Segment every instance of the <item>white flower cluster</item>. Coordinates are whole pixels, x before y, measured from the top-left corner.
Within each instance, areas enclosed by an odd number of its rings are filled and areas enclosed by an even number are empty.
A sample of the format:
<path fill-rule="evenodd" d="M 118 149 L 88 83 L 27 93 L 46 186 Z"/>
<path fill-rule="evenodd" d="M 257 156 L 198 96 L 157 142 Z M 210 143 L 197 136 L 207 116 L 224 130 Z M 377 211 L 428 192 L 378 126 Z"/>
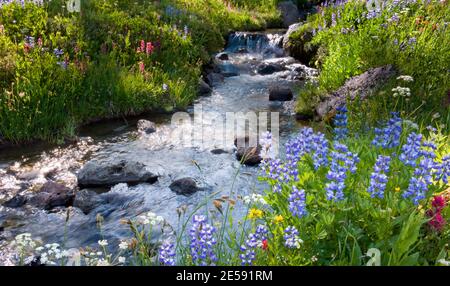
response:
<path fill-rule="evenodd" d="M 397 76 L 397 80 L 402 80 L 406 82 L 412 82 L 414 81 L 413 77 L 406 75 L 402 75 L 398 77 Z"/>
<path fill-rule="evenodd" d="M 243 198 L 243 202 L 250 205 L 252 204 L 256 204 L 267 205 L 267 203 L 263 197 L 262 195 L 258 194 L 251 194 L 250 196 L 246 196 Z"/>
<path fill-rule="evenodd" d="M 138 223 L 144 225 L 158 225 L 163 223 L 164 222 L 164 218 L 162 216 L 158 216 L 154 213 L 153 212 L 149 212 L 145 214 L 138 217 Z"/>
<path fill-rule="evenodd" d="M 409 88 L 407 87 L 403 87 L 397 86 L 397 87 L 392 89 L 393 95 L 393 97 L 405 97 L 407 98 L 411 96 L 411 93 Z"/>
<path fill-rule="evenodd" d="M 259 156 L 264 160 L 274 159 L 275 157 L 275 151 L 273 146 L 272 135 L 270 132 L 266 131 L 261 135 L 260 140 L 261 150 Z"/>
<path fill-rule="evenodd" d="M 65 259 L 70 257 L 70 253 L 66 250 L 61 249 L 59 244 L 57 243 L 52 243 L 50 244 L 46 244 L 45 246 L 41 246 L 36 248 L 36 252 L 40 255 L 40 261 L 42 264 L 51 265 L 64 265 L 64 261 Z"/>
<path fill-rule="evenodd" d="M 32 238 L 30 233 L 24 233 L 16 236 L 14 240 L 11 242 L 11 246 L 15 249 L 15 251 L 17 254 L 17 263 L 20 264 L 27 264 L 32 262 L 35 258 L 34 254 L 37 244 Z"/>

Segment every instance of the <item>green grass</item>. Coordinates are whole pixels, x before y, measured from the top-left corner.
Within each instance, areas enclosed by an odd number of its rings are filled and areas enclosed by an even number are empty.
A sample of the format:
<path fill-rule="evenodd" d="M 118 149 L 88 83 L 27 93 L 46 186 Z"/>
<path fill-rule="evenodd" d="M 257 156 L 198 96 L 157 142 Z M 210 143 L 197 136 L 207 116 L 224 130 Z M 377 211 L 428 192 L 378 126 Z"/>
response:
<path fill-rule="evenodd" d="M 95 119 L 133 115 L 148 111 L 168 111 L 185 108 L 196 96 L 198 82 L 203 64 L 208 62 L 211 53 L 223 48 L 227 34 L 235 30 L 258 30 L 277 23 L 280 16 L 273 5 L 248 8 L 226 3 L 220 0 L 208 0 L 118 1 L 109 0 L 91 1 L 82 1 L 82 13 L 70 13 L 60 8 L 65 1 L 46 1 L 43 7 L 27 2 L 24 7 L 17 4 L 4 5 L 0 11 L 0 56 L 1 93 L 0 100 L 0 136 L 3 140 L 17 143 L 37 140 L 56 141 L 74 135 L 77 126 Z M 142 40 L 151 43 L 156 47 L 151 55 L 136 52 Z M 27 35 L 35 38 L 35 47 L 30 49 L 25 48 Z M 57 58 L 53 53 L 53 49 L 62 49 L 64 54 Z M 60 63 L 65 61 L 68 68 L 61 68 Z M 140 62 L 145 66 L 145 72 L 140 71 Z M 36 45 L 39 38 L 43 46 Z"/>
<path fill-rule="evenodd" d="M 341 6 L 324 8 L 316 14 L 309 17 L 306 24 L 292 37 L 293 43 L 302 46 L 303 44 L 316 47 L 316 52 L 311 64 L 315 64 L 320 70 L 319 85 L 316 89 L 318 94 L 337 89 L 349 78 L 362 73 L 372 67 L 393 64 L 400 74 L 412 76 L 415 81 L 407 84 L 411 91 L 411 97 L 400 101 L 392 96 L 391 90 L 397 86 L 406 86 L 400 81 L 382 82 L 374 97 L 364 103 L 368 118 L 374 123 L 393 110 L 397 110 L 417 121 L 444 125 L 446 130 L 450 132 L 449 94 L 450 88 L 450 29 L 450 6 L 448 2 L 419 0 L 414 4 L 410 4 L 405 8 L 398 7 L 389 8 L 392 2 L 388 1 L 385 8 L 377 17 L 368 20 L 364 15 L 369 11 L 362 1 L 350 1 Z M 305 43 L 300 40 L 305 33 L 314 29 L 317 33 L 310 42 Z M 298 110 L 303 112 L 304 104 L 300 101 Z M 391 20 L 394 14 L 398 15 L 398 23 Z M 332 23 L 333 13 L 337 22 Z M 314 91 L 308 91 L 314 98 Z M 436 120 L 437 112 L 441 117 Z"/>

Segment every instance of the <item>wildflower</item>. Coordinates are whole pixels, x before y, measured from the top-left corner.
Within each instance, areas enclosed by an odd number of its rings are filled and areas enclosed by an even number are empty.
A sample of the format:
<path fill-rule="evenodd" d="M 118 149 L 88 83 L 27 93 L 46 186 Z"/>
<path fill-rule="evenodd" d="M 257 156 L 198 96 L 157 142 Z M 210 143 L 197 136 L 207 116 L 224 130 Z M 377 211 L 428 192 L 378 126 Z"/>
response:
<path fill-rule="evenodd" d="M 398 80 L 402 80 L 406 82 L 412 82 L 414 81 L 413 77 L 406 75 L 400 75 L 402 76 L 398 76 L 397 79 Z"/>
<path fill-rule="evenodd" d="M 424 199 L 427 191 L 428 191 L 428 186 L 432 184 L 432 174 L 434 170 L 435 165 L 432 159 L 425 157 L 421 159 L 419 164 L 415 170 L 413 176 L 410 180 L 409 185 L 407 191 L 403 195 L 404 198 L 412 197 L 414 204 L 418 204 L 420 200 Z"/>
<path fill-rule="evenodd" d="M 442 158 L 442 162 L 437 168 L 436 177 L 439 181 L 441 179 L 445 184 L 449 184 L 450 174 L 450 155 L 447 155 Z"/>
<path fill-rule="evenodd" d="M 98 243 L 101 247 L 104 247 L 108 245 L 108 244 L 107 240 L 99 240 Z"/>
<path fill-rule="evenodd" d="M 145 66 L 144 62 L 140 61 L 139 64 L 139 69 L 142 74 L 145 72 Z"/>
<path fill-rule="evenodd" d="M 306 207 L 306 198 L 305 191 L 303 190 L 299 190 L 294 186 L 293 185 L 293 190 L 289 197 L 288 202 L 289 200 L 289 209 L 293 216 L 300 218 L 306 215 L 307 214 Z"/>
<path fill-rule="evenodd" d="M 396 191 L 394 192 L 400 192 L 401 188 L 400 190 L 400 187 L 396 187 L 394 190 Z"/>
<path fill-rule="evenodd" d="M 145 50 L 145 41 L 143 40 L 140 41 L 140 46 L 139 50 L 140 52 L 144 52 Z"/>
<path fill-rule="evenodd" d="M 276 224 L 281 223 L 284 221 L 284 217 L 281 215 L 277 215 L 274 217 L 274 221 Z"/>
<path fill-rule="evenodd" d="M 62 49 L 57 49 L 56 47 L 54 50 L 54 55 L 58 58 L 60 58 L 64 53 Z"/>
<path fill-rule="evenodd" d="M 336 125 L 335 132 L 335 140 L 338 141 L 342 140 L 346 138 L 348 134 L 347 123 L 348 123 L 347 112 L 348 111 L 345 105 L 340 107 L 339 107 L 335 110 L 338 112 L 335 117 L 334 121 L 335 127 Z"/>
<path fill-rule="evenodd" d="M 241 252 L 240 257 L 242 266 L 248 265 L 252 265 L 252 264 L 256 257 L 256 249 L 260 247 L 264 249 L 265 243 L 267 247 L 267 237 L 268 231 L 266 226 L 262 225 L 258 225 L 254 233 L 250 233 L 244 245 L 240 247 Z M 263 242 L 266 241 L 266 243 Z"/>
<path fill-rule="evenodd" d="M 445 207 L 446 203 L 445 198 L 442 196 L 435 196 L 433 199 L 432 203 L 432 207 L 437 211 L 440 211 Z"/>
<path fill-rule="evenodd" d="M 138 218 L 138 222 L 143 225 L 156 225 L 161 224 L 164 222 L 164 218 L 162 216 L 158 216 L 154 213 L 152 212 L 148 212 L 147 214 L 139 216 Z"/>
<path fill-rule="evenodd" d="M 122 250 L 126 250 L 130 247 L 129 246 L 128 242 L 125 241 L 121 241 L 119 245 L 119 249 Z"/>
<path fill-rule="evenodd" d="M 126 258 L 121 256 L 119 258 L 118 256 L 118 261 L 120 264 L 124 264 L 126 262 Z"/>
<path fill-rule="evenodd" d="M 312 146 L 311 151 L 313 155 L 314 166 L 316 170 L 328 164 L 328 152 L 329 150 L 328 141 L 323 133 L 318 132 L 318 133 L 312 135 Z"/>
<path fill-rule="evenodd" d="M 284 231 L 285 235 L 284 233 L 285 246 L 289 248 L 300 248 L 301 243 L 303 243 L 303 241 L 298 237 L 299 233 L 297 229 L 293 226 L 288 226 Z"/>
<path fill-rule="evenodd" d="M 264 250 L 267 250 L 268 248 L 268 243 L 267 239 L 266 239 L 262 241 L 262 246 L 260 247 Z"/>
<path fill-rule="evenodd" d="M 110 266 L 110 264 L 106 259 L 102 258 L 103 259 L 99 259 L 97 262 L 96 266 Z"/>
<path fill-rule="evenodd" d="M 414 45 L 417 41 L 415 37 L 412 37 L 408 39 L 408 45 L 410 46 Z"/>
<path fill-rule="evenodd" d="M 397 23 L 399 20 L 400 19 L 398 14 L 396 13 L 395 12 L 389 20 L 391 22 Z"/>
<path fill-rule="evenodd" d="M 263 211 L 259 209 L 258 209 L 253 208 L 249 210 L 248 217 L 250 219 L 255 219 L 262 218 L 263 216 Z"/>
<path fill-rule="evenodd" d="M 161 245 L 161 246 L 159 250 L 159 261 L 164 265 L 171 266 L 175 266 L 175 258 L 176 254 L 175 250 L 175 246 L 174 244 L 167 241 Z"/>
<path fill-rule="evenodd" d="M 153 53 L 154 47 L 151 42 L 147 42 L 146 44 L 146 48 L 145 50 L 147 55 L 151 55 Z"/>
<path fill-rule="evenodd" d="M 337 25 L 336 18 L 336 14 L 334 13 L 333 12 L 331 16 L 332 18 L 332 26 L 336 26 Z"/>
<path fill-rule="evenodd" d="M 442 231 L 446 224 L 446 222 L 442 215 L 443 214 L 439 211 L 433 212 L 432 210 L 428 210 L 426 214 L 427 214 L 427 216 L 431 218 L 428 224 L 431 228 L 432 229 L 438 232 Z"/>
<path fill-rule="evenodd" d="M 370 193 L 372 198 L 375 197 L 384 198 L 384 191 L 386 187 L 386 184 L 388 180 L 387 173 L 389 173 L 389 166 L 391 159 L 389 156 L 385 156 L 379 155 L 375 164 L 374 171 L 371 175 L 370 185 L 367 191 Z"/>
<path fill-rule="evenodd" d="M 261 136 L 260 140 L 261 150 L 259 156 L 264 160 L 274 159 L 275 155 L 274 156 L 274 151 L 272 141 L 272 135 L 270 132 L 266 131 Z"/>
<path fill-rule="evenodd" d="M 371 144 L 384 148 L 392 148 L 397 147 L 400 143 L 400 138 L 402 131 L 402 120 L 397 112 L 392 112 L 391 115 L 392 116 L 385 126 L 382 128 L 375 128 L 375 137 Z"/>
<path fill-rule="evenodd" d="M 408 135 L 406 145 L 405 143 L 402 147 L 402 152 L 399 157 L 400 161 L 401 161 L 406 165 L 410 166 L 415 167 L 417 163 L 417 159 L 420 157 L 421 153 L 420 147 L 421 149 L 422 134 L 418 134 L 413 132 Z"/>
<path fill-rule="evenodd" d="M 162 86 L 163 91 L 166 92 L 168 89 L 168 85 L 164 83 Z"/>
<path fill-rule="evenodd" d="M 198 264 L 202 266 L 213 265 L 217 258 L 214 252 L 213 248 L 216 243 L 216 239 L 214 238 L 215 228 L 206 222 L 206 217 L 201 215 L 194 215 L 193 220 L 193 224 L 190 230 L 191 245 L 190 245 L 192 258 L 193 262 Z"/>
<path fill-rule="evenodd" d="M 251 194 L 250 196 L 246 196 L 243 198 L 243 202 L 248 205 L 252 204 L 256 204 L 267 205 L 267 203 L 262 195 L 258 194 Z"/>

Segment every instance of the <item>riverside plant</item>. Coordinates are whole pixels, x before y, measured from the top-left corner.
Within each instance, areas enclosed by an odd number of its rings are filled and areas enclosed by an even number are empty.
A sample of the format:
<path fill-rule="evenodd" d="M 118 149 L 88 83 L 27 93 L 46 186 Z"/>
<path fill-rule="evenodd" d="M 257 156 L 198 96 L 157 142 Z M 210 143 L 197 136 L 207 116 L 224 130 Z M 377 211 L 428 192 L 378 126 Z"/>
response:
<path fill-rule="evenodd" d="M 424 129 L 424 133 L 419 133 L 396 113 L 392 113 L 392 118 L 383 124 L 375 131 L 357 135 L 343 123 L 338 128 L 348 129 L 343 136 L 342 129 L 334 136 L 327 136 L 307 127 L 302 129 L 297 136 L 286 144 L 286 156 L 282 159 L 269 156 L 271 134 L 266 134 L 262 151 L 266 155 L 260 167 L 262 171 L 261 180 L 266 181 L 269 187 L 263 194 L 255 193 L 232 201 L 231 208 L 237 203 L 246 205 L 247 215 L 237 220 L 223 212 L 222 220 L 207 215 L 199 206 L 182 222 L 183 226 L 177 231 L 170 232 L 162 239 L 158 239 L 157 228 L 165 225 L 164 219 L 153 213 L 144 214 L 133 221 L 128 221 L 134 237 L 119 245 L 118 252 L 114 257 L 106 251 L 107 241 L 99 241 L 100 251 L 88 251 L 97 255 L 84 263 L 88 265 L 243 265 L 366 265 L 376 258 L 376 265 L 449 265 L 450 213 L 450 162 L 448 138 L 432 128 Z M 37 244 L 28 235 L 17 237 L 18 262 L 28 262 L 33 260 L 31 253 Z M 346 108 L 341 108 L 337 120 L 352 122 Z M 375 257 L 368 255 L 375 249 L 379 251 L 379 256 Z"/>

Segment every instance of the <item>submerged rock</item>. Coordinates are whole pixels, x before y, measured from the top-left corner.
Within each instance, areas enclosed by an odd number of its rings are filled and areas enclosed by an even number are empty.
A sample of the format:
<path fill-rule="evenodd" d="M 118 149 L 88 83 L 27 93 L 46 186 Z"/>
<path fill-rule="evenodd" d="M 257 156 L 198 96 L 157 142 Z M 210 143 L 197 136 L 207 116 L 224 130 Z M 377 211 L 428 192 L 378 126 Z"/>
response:
<path fill-rule="evenodd" d="M 290 88 L 282 87 L 271 87 L 269 90 L 269 100 L 272 101 L 289 101 L 293 99 L 293 93 L 291 89 Z"/>
<path fill-rule="evenodd" d="M 85 214 L 89 214 L 90 212 L 101 204 L 103 200 L 101 198 L 96 192 L 87 190 L 82 190 L 78 192 L 77 191 L 73 204 L 74 207 L 78 208 Z"/>
<path fill-rule="evenodd" d="M 146 134 L 150 134 L 156 132 L 156 124 L 153 122 L 146 120 L 142 119 L 137 122 L 137 127 L 139 132 Z"/>
<path fill-rule="evenodd" d="M 182 179 L 178 179 L 171 183 L 169 187 L 171 190 L 180 195 L 184 195 L 186 196 L 191 195 L 200 190 L 201 190 L 197 185 L 197 183 L 191 178 L 180 178 Z"/>
<path fill-rule="evenodd" d="M 123 160 L 117 160 L 113 159 L 104 161 L 94 160 L 89 162 L 77 173 L 78 184 L 81 188 L 98 187 L 106 187 L 115 185 L 121 183 L 126 183 L 132 185 L 140 183 L 153 183 L 157 181 L 158 175 L 147 169 L 147 168 L 142 162 Z"/>
<path fill-rule="evenodd" d="M 21 207 L 27 203 L 27 199 L 26 197 L 21 195 L 18 195 L 9 200 L 4 203 L 3 206 L 10 208 L 17 208 Z"/>
<path fill-rule="evenodd" d="M 278 64 L 272 63 L 261 63 L 257 68 L 257 73 L 261 75 L 268 75 L 285 70 L 286 69 L 282 66 Z"/>
<path fill-rule="evenodd" d="M 29 203 L 35 207 L 42 208 L 46 210 L 50 210 L 56 207 L 67 207 L 72 206 L 75 196 L 75 192 L 71 189 L 61 184 L 53 182 L 46 182 L 41 188 L 37 194 L 29 199 Z"/>
<path fill-rule="evenodd" d="M 364 99 L 371 94 L 372 91 L 392 77 L 397 73 L 392 65 L 387 65 L 382 67 L 372 68 L 360 75 L 353 77 L 346 81 L 344 85 L 340 88 L 326 97 L 319 103 L 315 109 L 315 112 L 318 120 L 322 120 L 335 110 L 336 108 L 345 104 L 347 99 L 353 100 L 357 97 Z"/>
<path fill-rule="evenodd" d="M 217 59 L 224 61 L 228 61 L 229 59 L 229 55 L 227 53 L 223 52 L 221 54 L 220 52 L 217 56 Z"/>
<path fill-rule="evenodd" d="M 295 23 L 298 22 L 300 15 L 298 8 L 293 2 L 289 1 L 284 1 L 279 3 L 277 7 L 281 14 L 283 25 L 286 28 Z"/>
<path fill-rule="evenodd" d="M 243 138 L 236 138 L 234 142 L 235 145 L 237 149 L 236 153 L 236 157 L 242 164 L 250 166 L 258 165 L 262 160 L 260 156 L 261 146 L 257 143 L 256 142 L 256 146 L 252 146 L 252 145 L 248 136 L 247 136 Z"/>
<path fill-rule="evenodd" d="M 215 149 L 211 150 L 211 153 L 217 155 L 223 154 L 227 154 L 228 152 L 226 150 L 218 148 L 219 149 Z"/>

